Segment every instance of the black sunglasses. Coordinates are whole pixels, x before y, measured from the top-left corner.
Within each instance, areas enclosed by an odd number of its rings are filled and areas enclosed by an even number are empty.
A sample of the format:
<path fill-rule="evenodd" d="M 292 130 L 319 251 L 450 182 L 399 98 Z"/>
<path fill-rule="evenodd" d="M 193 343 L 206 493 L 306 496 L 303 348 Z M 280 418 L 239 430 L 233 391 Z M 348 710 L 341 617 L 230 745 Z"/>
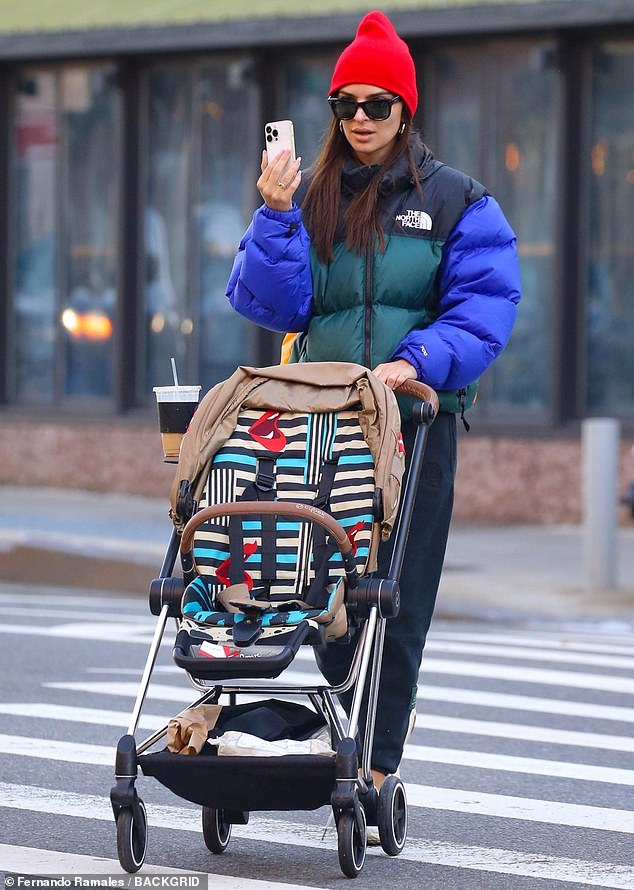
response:
<path fill-rule="evenodd" d="M 387 120 L 390 116 L 392 107 L 395 103 L 401 101 L 401 97 L 397 95 L 390 99 L 384 98 L 374 99 L 358 102 L 352 99 L 341 98 L 330 96 L 328 98 L 328 102 L 336 119 L 341 120 L 349 120 L 353 119 L 359 107 L 363 110 L 365 114 L 370 120 L 379 121 Z"/>

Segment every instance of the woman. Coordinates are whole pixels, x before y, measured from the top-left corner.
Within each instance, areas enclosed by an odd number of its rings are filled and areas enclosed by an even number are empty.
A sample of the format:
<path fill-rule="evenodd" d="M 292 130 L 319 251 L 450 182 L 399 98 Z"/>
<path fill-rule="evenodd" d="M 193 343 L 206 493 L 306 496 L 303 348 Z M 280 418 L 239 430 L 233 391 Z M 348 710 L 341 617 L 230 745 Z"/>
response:
<path fill-rule="evenodd" d="M 288 151 L 270 160 L 264 151 L 258 188 L 264 200 L 242 241 L 226 292 L 235 309 L 257 324 L 273 330 L 300 332 L 293 345 L 292 361 L 352 361 L 368 367 L 392 389 L 408 378 L 422 380 L 440 392 L 442 407 L 430 431 L 401 580 L 401 609 L 399 618 L 388 620 L 372 761 L 375 785 L 397 770 L 415 709 L 418 673 L 440 578 L 452 509 L 456 456 L 456 412 L 462 413 L 472 399 L 477 378 L 503 349 L 510 335 L 520 295 L 515 237 L 496 202 L 477 181 L 436 161 L 411 127 L 417 104 L 416 71 L 408 49 L 384 14 L 374 11 L 362 19 L 353 42 L 346 47 L 335 66 L 328 99 L 334 116 L 313 169 L 302 177 L 299 158 L 290 164 Z M 350 660 L 350 647 L 329 646 L 317 655 L 321 670 L 332 685 L 344 680 Z M 415 427 L 403 402 L 403 432 L 407 454 L 411 451 Z M 379 556 L 379 574 L 387 572 L 390 550 L 384 545 Z"/>

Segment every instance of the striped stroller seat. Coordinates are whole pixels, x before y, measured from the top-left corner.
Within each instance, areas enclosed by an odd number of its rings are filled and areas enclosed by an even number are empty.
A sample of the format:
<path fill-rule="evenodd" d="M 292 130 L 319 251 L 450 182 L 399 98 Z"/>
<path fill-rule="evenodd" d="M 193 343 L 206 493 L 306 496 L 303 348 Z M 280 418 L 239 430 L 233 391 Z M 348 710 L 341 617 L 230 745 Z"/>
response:
<path fill-rule="evenodd" d="M 185 591 L 182 609 L 183 617 L 217 629 L 216 641 L 230 641 L 236 624 L 246 619 L 245 604 L 262 605 L 262 637 L 272 637 L 308 618 L 324 626 L 327 637 L 342 635 L 346 630 L 342 578 L 344 574 L 341 554 L 321 527 L 297 520 L 268 516 L 222 517 L 203 523 L 195 533 L 193 552 L 198 574 Z M 245 501 L 289 501 L 313 505 L 331 514 L 345 529 L 351 542 L 358 570 L 363 575 L 368 560 L 373 523 L 374 461 L 360 426 L 357 411 L 307 413 L 249 410 L 240 412 L 233 435 L 214 456 L 199 507 L 214 504 Z"/>
<path fill-rule="evenodd" d="M 195 661 L 198 672 L 205 659 L 264 658 L 265 648 L 343 638 L 351 628 L 345 594 L 351 578 L 375 571 L 379 538 L 389 536 L 396 513 L 404 460 L 399 443 L 400 419 L 394 395 L 361 366 L 333 363 L 259 369 L 240 368 L 231 378 L 209 392 L 197 410 L 183 442 L 176 479 L 172 489 L 172 519 L 183 528 L 181 551 L 186 586 L 182 597 L 180 627 L 174 658 L 188 670 Z M 182 551 L 187 538 L 187 556 Z"/>

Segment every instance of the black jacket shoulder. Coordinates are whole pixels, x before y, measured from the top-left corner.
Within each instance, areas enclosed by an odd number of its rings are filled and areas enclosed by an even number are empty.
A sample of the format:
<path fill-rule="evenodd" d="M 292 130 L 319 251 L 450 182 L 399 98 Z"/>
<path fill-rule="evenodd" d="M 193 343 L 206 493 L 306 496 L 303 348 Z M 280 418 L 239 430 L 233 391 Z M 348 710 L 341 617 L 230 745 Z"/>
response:
<path fill-rule="evenodd" d="M 431 158 L 425 164 L 422 170 L 423 207 L 433 220 L 433 236 L 441 240 L 446 240 L 466 208 L 488 194 L 486 188 L 479 182 L 468 175 L 437 160 Z"/>
<path fill-rule="evenodd" d="M 476 202 L 489 193 L 484 185 L 467 174 L 435 159 L 430 163 L 425 165 L 423 179 L 424 187 L 443 193 L 459 204 L 464 208 Z"/>

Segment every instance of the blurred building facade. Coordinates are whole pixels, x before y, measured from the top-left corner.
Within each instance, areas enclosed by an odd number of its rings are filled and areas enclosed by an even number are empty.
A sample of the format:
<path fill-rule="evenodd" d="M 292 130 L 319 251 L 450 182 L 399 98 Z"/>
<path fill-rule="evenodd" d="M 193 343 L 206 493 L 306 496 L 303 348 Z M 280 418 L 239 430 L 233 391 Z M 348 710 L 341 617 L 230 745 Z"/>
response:
<path fill-rule="evenodd" d="M 174 469 L 161 463 L 151 387 L 170 382 L 173 355 L 182 381 L 209 388 L 239 365 L 276 363 L 280 338 L 249 326 L 231 310 L 223 293 L 237 244 L 258 202 L 256 187 L 264 120 L 292 117 L 299 154 L 310 164 L 329 115 L 325 99 L 333 63 L 366 8 L 356 2 L 308 3 L 301 19 L 292 3 L 280 1 L 269 15 L 257 3 L 196 4 L 158 13 L 142 3 L 131 10 L 114 1 L 85 20 L 59 0 L 53 22 L 19 6 L 0 26 L 0 161 L 0 482 L 67 486 L 163 495 Z M 518 236 L 524 296 L 516 328 L 505 354 L 483 378 L 470 433 L 461 437 L 457 517 L 498 521 L 575 521 L 579 516 L 579 425 L 588 416 L 618 416 L 623 428 L 622 482 L 634 478 L 634 80 L 634 4 L 633 0 L 497 2 L 405 1 L 381 4 L 410 45 L 419 70 L 420 108 L 415 122 L 437 157 L 481 179 L 498 198 Z"/>

